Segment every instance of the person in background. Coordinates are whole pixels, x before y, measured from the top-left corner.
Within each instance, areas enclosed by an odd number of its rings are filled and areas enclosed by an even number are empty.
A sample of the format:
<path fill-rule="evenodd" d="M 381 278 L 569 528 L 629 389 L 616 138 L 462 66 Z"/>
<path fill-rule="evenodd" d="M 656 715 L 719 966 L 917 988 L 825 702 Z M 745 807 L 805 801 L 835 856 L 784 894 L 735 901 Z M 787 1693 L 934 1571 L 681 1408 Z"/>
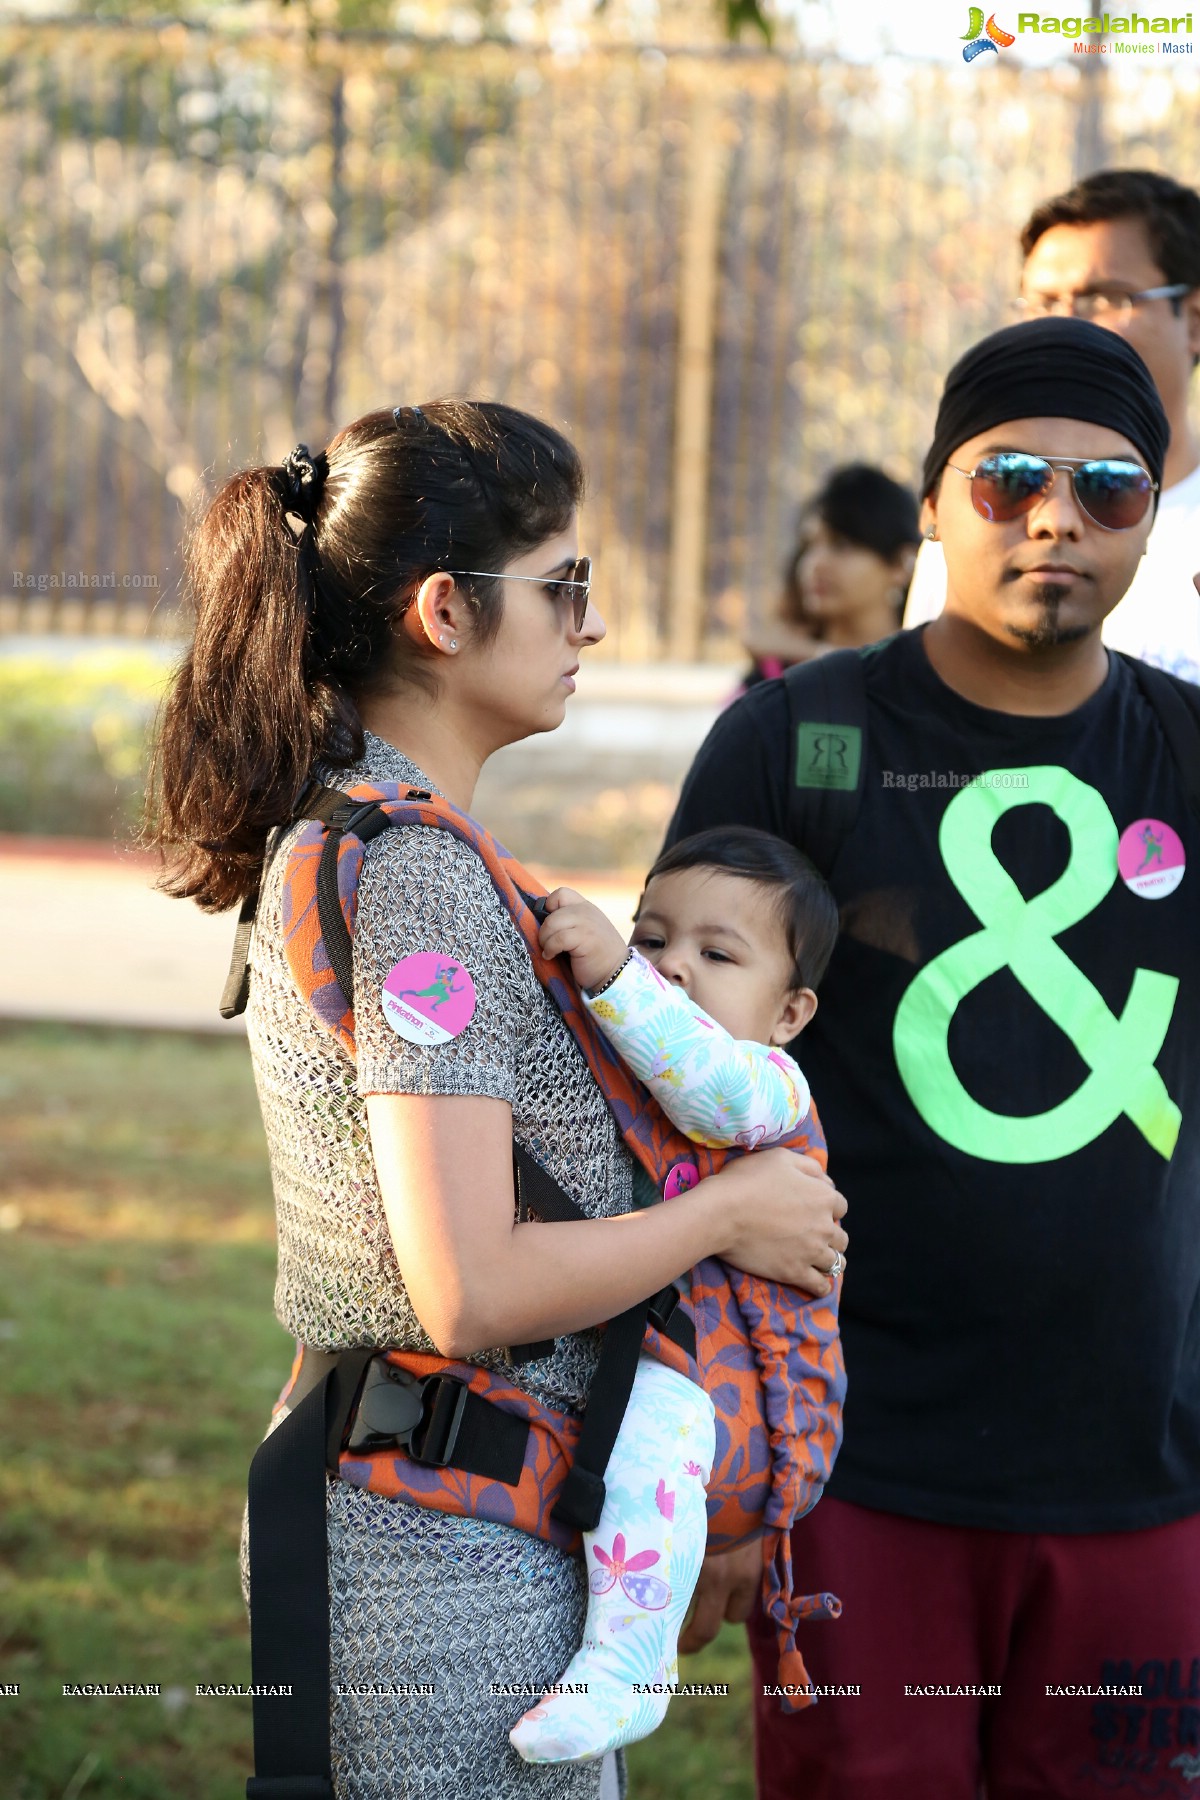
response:
<path fill-rule="evenodd" d="M 910 491 L 870 464 L 854 463 L 835 469 L 802 511 L 800 535 L 788 563 L 778 613 L 749 634 L 744 645 L 754 660 L 743 686 L 781 675 L 785 668 L 835 648 L 860 646 L 887 636 L 899 627 L 905 592 L 920 539 L 916 502 Z"/>
<path fill-rule="evenodd" d="M 1019 238 L 1024 259 L 1019 310 L 1029 319 L 1062 313 L 1088 319 L 1122 337 L 1139 352 L 1155 380 L 1171 431 L 1156 517 L 1145 555 L 1127 593 L 1103 624 L 1104 642 L 1194 682 L 1200 682 L 1200 606 L 1192 582 L 1200 539 L 1200 435 L 1189 417 L 1189 388 L 1200 353 L 1200 193 L 1164 175 L 1144 170 L 1105 170 L 1084 179 L 1066 193 L 1042 203 L 1031 216 Z M 903 623 L 911 628 L 939 614 L 946 596 L 946 565 L 939 544 L 921 544 Z"/>

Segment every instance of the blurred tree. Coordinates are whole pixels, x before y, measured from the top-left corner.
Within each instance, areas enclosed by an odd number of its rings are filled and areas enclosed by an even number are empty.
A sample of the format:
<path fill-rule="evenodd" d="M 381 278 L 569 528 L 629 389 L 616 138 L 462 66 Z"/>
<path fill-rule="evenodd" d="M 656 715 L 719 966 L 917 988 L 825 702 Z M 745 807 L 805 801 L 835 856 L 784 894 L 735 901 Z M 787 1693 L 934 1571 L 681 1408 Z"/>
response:
<path fill-rule="evenodd" d="M 251 23 L 263 21 L 275 8 L 307 13 L 315 27 L 384 32 L 397 28 L 399 14 L 407 30 L 420 21 L 419 28 L 435 34 L 449 22 L 452 34 L 462 29 L 464 17 L 475 21 L 482 36 L 509 36 L 511 0 L 419 0 L 406 4 L 404 0 L 242 0 L 236 9 Z M 676 40 L 689 34 L 701 43 L 720 36 L 736 43 L 746 31 L 772 44 L 776 26 L 770 0 L 652 0 L 638 8 L 640 35 L 655 36 L 647 27 L 652 18 L 665 23 Z M 77 12 L 94 17 L 140 22 L 171 15 L 194 19 L 232 11 L 228 0 L 176 0 L 175 5 L 164 5 L 162 0 L 77 0 Z M 576 4 L 564 4 L 564 0 L 520 0 L 519 11 L 549 36 L 567 17 L 573 29 L 587 32 L 589 17 L 603 28 L 622 10 L 620 0 L 583 0 Z"/>

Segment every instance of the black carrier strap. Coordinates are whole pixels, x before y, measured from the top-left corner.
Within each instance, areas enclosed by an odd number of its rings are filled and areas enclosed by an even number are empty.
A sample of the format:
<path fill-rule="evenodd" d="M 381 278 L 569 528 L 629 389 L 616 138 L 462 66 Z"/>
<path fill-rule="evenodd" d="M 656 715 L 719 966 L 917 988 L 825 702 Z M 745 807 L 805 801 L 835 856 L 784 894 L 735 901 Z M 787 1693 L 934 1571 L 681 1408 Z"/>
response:
<path fill-rule="evenodd" d="M 243 901 L 239 911 L 228 974 L 219 1005 L 220 1017 L 230 1019 L 244 1013 L 249 998 L 250 971 L 249 956 L 259 894 L 258 888 Z"/>
<path fill-rule="evenodd" d="M 551 1516 L 582 1531 L 594 1530 L 599 1522 L 606 1495 L 604 1476 L 631 1394 L 651 1304 L 643 1301 L 610 1321 L 604 1328 L 600 1356 L 572 1463 Z"/>
<path fill-rule="evenodd" d="M 865 778 L 867 742 L 867 710 L 862 651 L 848 649 L 833 651 L 787 670 L 782 678 L 787 696 L 789 759 L 786 835 L 828 877 L 841 847 L 857 820 Z"/>
<path fill-rule="evenodd" d="M 1196 818 L 1200 819 L 1200 687 L 1121 652 L 1121 656 L 1130 669 L 1140 690 L 1157 717 L 1183 782 L 1189 807 Z"/>
<path fill-rule="evenodd" d="M 374 802 L 353 802 L 340 795 L 340 804 L 334 804 L 327 813 L 311 814 L 322 818 L 328 827 L 317 875 L 317 904 L 322 937 L 336 979 L 348 1006 L 352 1009 L 354 1002 L 353 959 L 350 935 L 340 903 L 337 874 L 338 854 L 343 836 L 353 834 L 365 844 L 388 828 L 390 821 L 387 814 Z M 323 790 L 327 794 L 336 790 Z"/>
<path fill-rule="evenodd" d="M 604 1475 L 629 1401 L 647 1324 L 651 1320 L 694 1357 L 696 1348 L 694 1324 L 679 1305 L 679 1291 L 671 1284 L 647 1301 L 640 1302 L 605 1325 L 599 1361 L 574 1459 L 552 1516 L 581 1530 L 592 1530 L 598 1524 L 605 1497 Z M 514 1173 L 519 1218 L 528 1217 L 530 1210 L 549 1222 L 567 1222 L 587 1217 L 547 1173 L 520 1146 L 514 1145 Z M 515 1361 L 550 1354 L 552 1341 L 516 1347 L 510 1354 Z"/>
<path fill-rule="evenodd" d="M 276 834 L 274 842 L 267 851 L 258 887 L 244 900 L 239 912 L 227 978 L 219 1005 L 220 1016 L 229 1019 L 243 1014 L 248 1002 L 250 982 L 250 948 L 262 881 L 287 828 L 283 826 Z M 315 781 L 309 783 L 299 797 L 290 824 L 303 819 L 319 819 L 329 825 L 339 811 L 372 810 L 354 806 L 342 790 L 325 787 Z M 339 907 L 338 918 L 346 945 L 346 962 L 349 963 L 349 937 Z M 333 894 L 336 902 L 336 852 L 333 873 Z M 377 834 L 377 828 L 359 834 L 366 839 Z M 338 843 L 346 828 L 344 819 L 337 832 Z M 324 930 L 325 914 L 320 914 Z M 353 997 L 347 994 L 348 1003 Z"/>
<path fill-rule="evenodd" d="M 371 1352 L 365 1349 L 331 1359 L 319 1382 L 256 1451 L 249 1476 L 249 1537 L 252 1676 L 254 1687 L 287 1689 L 291 1692 L 256 1693 L 253 1703 L 256 1774 L 247 1781 L 247 1800 L 333 1800 L 329 1715 L 329 1617 L 326 1534 L 327 1440 L 339 1440 Z"/>

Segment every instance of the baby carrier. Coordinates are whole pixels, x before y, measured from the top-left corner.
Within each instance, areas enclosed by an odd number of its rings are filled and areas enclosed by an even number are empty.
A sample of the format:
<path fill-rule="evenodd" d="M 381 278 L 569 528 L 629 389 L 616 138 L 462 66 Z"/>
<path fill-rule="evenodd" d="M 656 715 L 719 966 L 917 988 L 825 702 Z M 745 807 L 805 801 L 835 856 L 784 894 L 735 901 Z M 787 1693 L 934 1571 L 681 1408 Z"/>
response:
<path fill-rule="evenodd" d="M 328 1664 L 325 1517 L 325 1473 L 398 1500 L 517 1526 L 571 1551 L 600 1518 L 606 1467 L 643 1349 L 704 1387 L 715 1408 L 717 1449 L 708 1494 L 710 1548 L 729 1548 L 763 1532 L 763 1601 L 780 1639 L 779 1679 L 789 1711 L 810 1703 L 808 1678 L 794 1639 L 801 1619 L 837 1616 L 841 1605 L 832 1595 L 797 1596 L 792 1587 L 790 1525 L 816 1503 L 839 1446 L 844 1379 L 834 1294 L 820 1301 L 706 1258 L 692 1271 L 687 1295 L 672 1285 L 605 1325 L 599 1362 L 584 1418 L 549 1407 L 493 1371 L 439 1356 L 395 1350 L 324 1353 L 301 1347 L 279 1405 L 293 1409 L 257 1450 L 249 1479 L 253 1686 L 276 1691 L 255 1697 L 256 1776 L 247 1784 L 248 1800 L 320 1800 L 329 1795 Z M 684 1138 L 626 1068 L 587 1013 L 567 967 L 542 955 L 538 935 L 544 888 L 478 824 L 441 797 L 404 786 L 359 784 L 349 790 L 311 788 L 296 816 L 307 821 L 293 843 L 284 877 L 283 916 L 287 959 L 298 988 L 326 1030 L 355 1055 L 352 938 L 364 845 L 387 828 L 413 826 L 450 831 L 479 855 L 544 984 L 601 1089 L 629 1149 L 659 1192 L 681 1162 L 705 1178 L 737 1150 L 707 1149 Z M 525 1150 L 513 1145 L 518 1216 L 563 1222 L 586 1216 Z M 229 1017 L 245 1008 L 254 901 L 243 906 L 222 1013 Z M 825 1162 L 825 1145 L 814 1111 L 786 1143 Z M 551 1344 L 511 1350 L 513 1363 L 550 1353 Z"/>

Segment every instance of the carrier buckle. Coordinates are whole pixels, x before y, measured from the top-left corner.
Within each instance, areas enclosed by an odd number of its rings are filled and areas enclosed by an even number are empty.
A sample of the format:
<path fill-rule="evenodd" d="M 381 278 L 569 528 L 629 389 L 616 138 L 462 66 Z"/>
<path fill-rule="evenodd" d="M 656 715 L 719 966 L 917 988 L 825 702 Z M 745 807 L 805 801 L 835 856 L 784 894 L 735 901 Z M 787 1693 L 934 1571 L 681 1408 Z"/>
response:
<path fill-rule="evenodd" d="M 448 1465 L 454 1452 L 469 1391 L 467 1385 L 453 1376 L 435 1374 L 423 1382 L 423 1405 L 420 1418 L 410 1433 L 407 1447 L 409 1458 L 420 1465 L 440 1468 Z"/>
<path fill-rule="evenodd" d="M 376 1357 L 368 1365 L 361 1393 L 347 1442 L 348 1451 L 357 1454 L 406 1443 L 422 1418 L 423 1402 L 422 1383 L 407 1371 Z"/>
<path fill-rule="evenodd" d="M 649 1303 L 649 1314 L 651 1319 L 659 1329 L 666 1330 L 680 1305 L 680 1292 L 674 1284 L 669 1284 L 654 1296 Z"/>
<path fill-rule="evenodd" d="M 333 829 L 339 830 L 345 835 L 356 835 L 364 844 L 388 828 L 388 818 L 376 801 L 357 802 L 347 802 L 347 809 L 334 815 L 330 822 Z"/>

